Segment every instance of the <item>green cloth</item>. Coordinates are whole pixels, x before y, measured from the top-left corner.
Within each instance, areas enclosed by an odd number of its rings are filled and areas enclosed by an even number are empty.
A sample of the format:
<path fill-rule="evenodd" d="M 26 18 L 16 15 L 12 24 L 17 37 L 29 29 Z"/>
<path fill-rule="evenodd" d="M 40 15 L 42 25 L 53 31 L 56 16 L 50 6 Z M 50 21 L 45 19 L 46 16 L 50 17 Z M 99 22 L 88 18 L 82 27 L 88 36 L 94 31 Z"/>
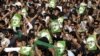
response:
<path fill-rule="evenodd" d="M 50 24 L 51 32 L 54 33 L 61 32 L 60 24 L 59 24 L 58 20 L 51 20 Z"/>
<path fill-rule="evenodd" d="M 52 38 L 48 30 L 49 29 L 44 29 L 39 32 L 39 37 L 45 37 L 49 40 L 49 44 L 50 43 L 54 42 L 52 40 Z"/>
<path fill-rule="evenodd" d="M 17 37 L 21 39 L 22 35 L 23 35 L 22 32 L 18 31 L 17 30 L 16 36 L 17 34 Z"/>
<path fill-rule="evenodd" d="M 39 40 L 37 40 L 34 44 L 35 46 L 40 45 L 44 46 L 44 48 L 54 48 L 56 50 L 55 54 L 56 52 L 55 56 L 62 56 L 62 55 L 64 52 L 66 45 L 65 41 L 58 41 L 56 46 L 50 44 Z"/>
<path fill-rule="evenodd" d="M 97 48 L 96 43 L 95 45 L 96 41 L 96 35 L 90 35 L 87 39 L 87 45 L 86 45 L 89 51 L 90 50 L 96 50 Z"/>
<path fill-rule="evenodd" d="M 22 12 L 23 16 L 26 16 L 27 14 L 27 9 L 26 8 L 22 8 Z"/>
<path fill-rule="evenodd" d="M 43 48 L 54 48 L 54 46 L 48 43 L 38 40 L 35 42 L 35 45 L 39 45 L 46 46 Z"/>

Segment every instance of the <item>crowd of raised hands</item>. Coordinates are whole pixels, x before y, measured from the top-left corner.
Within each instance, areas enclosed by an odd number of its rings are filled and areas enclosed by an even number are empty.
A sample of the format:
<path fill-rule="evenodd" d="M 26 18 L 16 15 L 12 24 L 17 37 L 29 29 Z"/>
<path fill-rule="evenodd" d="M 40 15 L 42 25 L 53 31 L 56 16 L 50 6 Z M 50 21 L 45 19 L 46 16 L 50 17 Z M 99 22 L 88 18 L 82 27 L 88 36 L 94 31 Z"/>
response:
<path fill-rule="evenodd" d="M 100 0 L 0 0 L 0 56 L 100 56 Z"/>

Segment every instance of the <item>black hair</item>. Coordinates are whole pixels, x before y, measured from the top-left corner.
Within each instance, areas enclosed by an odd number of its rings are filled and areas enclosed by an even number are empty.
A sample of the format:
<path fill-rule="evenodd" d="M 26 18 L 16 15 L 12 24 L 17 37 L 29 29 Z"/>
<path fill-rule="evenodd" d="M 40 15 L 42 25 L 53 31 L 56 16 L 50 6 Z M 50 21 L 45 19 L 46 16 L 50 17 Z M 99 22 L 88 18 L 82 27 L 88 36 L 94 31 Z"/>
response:
<path fill-rule="evenodd" d="M 49 18 L 53 19 L 57 19 L 58 17 L 53 14 L 49 16 L 51 17 Z"/>
<path fill-rule="evenodd" d="M 75 37 L 73 38 L 77 38 L 76 33 L 77 32 L 73 31 L 69 33 L 71 35 Z"/>
<path fill-rule="evenodd" d="M 18 52 L 14 51 L 13 51 L 10 53 L 14 55 L 12 56 L 18 56 Z"/>
<path fill-rule="evenodd" d="M 59 14 L 60 17 L 64 15 L 63 11 L 62 13 L 61 11 Z"/>
<path fill-rule="evenodd" d="M 94 23 L 97 22 L 99 24 L 100 21 L 98 20 L 94 20 L 93 24 Z"/>
<path fill-rule="evenodd" d="M 13 29 L 7 29 L 10 34 L 14 34 L 15 32 L 14 33 Z"/>
<path fill-rule="evenodd" d="M 56 10 L 60 12 L 60 9 L 56 7 L 54 10 Z"/>
<path fill-rule="evenodd" d="M 100 34 L 98 34 L 97 33 L 96 38 L 100 37 Z"/>
<path fill-rule="evenodd" d="M 89 27 L 88 29 L 88 33 L 93 34 L 94 30 L 94 27 Z"/>
<path fill-rule="evenodd" d="M 77 25 L 77 23 L 72 21 L 71 20 L 71 24 Z"/>
<path fill-rule="evenodd" d="M 34 29 L 31 29 L 28 34 L 28 42 L 31 38 L 35 39 Z"/>
<path fill-rule="evenodd" d="M 5 21 L 4 20 L 0 20 L 0 24 L 5 25 Z"/>
<path fill-rule="evenodd" d="M 54 9 L 55 8 L 49 7 L 48 8 L 48 9 L 50 13 L 51 15 L 52 13 Z"/>
<path fill-rule="evenodd" d="M 68 29 L 64 29 L 66 30 L 64 31 L 69 33 L 69 30 Z"/>

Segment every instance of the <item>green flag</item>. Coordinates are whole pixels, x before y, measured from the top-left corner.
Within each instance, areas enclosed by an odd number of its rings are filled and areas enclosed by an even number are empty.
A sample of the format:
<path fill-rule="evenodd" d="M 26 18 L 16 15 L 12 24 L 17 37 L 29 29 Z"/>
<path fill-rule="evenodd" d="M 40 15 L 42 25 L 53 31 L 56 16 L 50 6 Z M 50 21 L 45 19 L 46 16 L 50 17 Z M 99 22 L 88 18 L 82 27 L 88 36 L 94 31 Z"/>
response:
<path fill-rule="evenodd" d="M 96 50 L 97 48 L 95 42 L 96 44 L 96 35 L 90 35 L 87 39 L 87 46 L 88 50 Z"/>
<path fill-rule="evenodd" d="M 30 56 L 32 48 L 30 47 L 21 47 L 20 52 L 20 54 L 28 56 Z"/>
<path fill-rule="evenodd" d="M 60 17 L 58 18 L 58 22 L 60 26 L 61 28 L 64 20 L 64 17 Z"/>
<path fill-rule="evenodd" d="M 62 56 L 62 55 L 64 52 L 66 45 L 65 41 L 58 41 L 56 47 L 57 47 L 56 52 L 57 52 L 56 56 Z"/>
<path fill-rule="evenodd" d="M 27 14 L 27 9 L 25 8 L 23 8 L 22 11 L 23 16 L 26 16 Z"/>
<path fill-rule="evenodd" d="M 52 41 L 53 43 L 52 38 L 48 30 L 46 29 L 44 29 L 39 32 L 39 37 L 46 37 L 49 41 L 49 43 L 52 43 Z"/>
<path fill-rule="evenodd" d="M 52 34 L 53 33 L 61 32 L 61 30 L 58 20 L 51 20 L 50 26 Z"/>
<path fill-rule="evenodd" d="M 21 19 L 21 15 L 19 14 L 14 14 L 14 15 L 11 20 L 11 26 L 14 27 L 20 27 Z"/>
<path fill-rule="evenodd" d="M 81 3 L 80 6 L 78 14 L 79 12 L 79 14 L 83 14 L 86 8 L 86 4 L 85 3 Z"/>
<path fill-rule="evenodd" d="M 55 8 L 56 4 L 56 0 L 50 0 L 49 7 Z"/>

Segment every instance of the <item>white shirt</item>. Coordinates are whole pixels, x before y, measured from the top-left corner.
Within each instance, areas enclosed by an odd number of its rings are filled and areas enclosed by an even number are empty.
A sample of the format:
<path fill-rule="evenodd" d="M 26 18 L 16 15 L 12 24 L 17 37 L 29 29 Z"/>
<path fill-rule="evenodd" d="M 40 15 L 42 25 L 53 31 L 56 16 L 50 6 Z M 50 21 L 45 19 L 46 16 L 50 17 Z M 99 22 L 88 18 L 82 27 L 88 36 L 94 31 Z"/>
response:
<path fill-rule="evenodd" d="M 75 56 L 73 52 L 69 50 L 67 50 L 68 52 L 68 56 Z"/>

